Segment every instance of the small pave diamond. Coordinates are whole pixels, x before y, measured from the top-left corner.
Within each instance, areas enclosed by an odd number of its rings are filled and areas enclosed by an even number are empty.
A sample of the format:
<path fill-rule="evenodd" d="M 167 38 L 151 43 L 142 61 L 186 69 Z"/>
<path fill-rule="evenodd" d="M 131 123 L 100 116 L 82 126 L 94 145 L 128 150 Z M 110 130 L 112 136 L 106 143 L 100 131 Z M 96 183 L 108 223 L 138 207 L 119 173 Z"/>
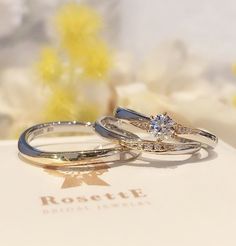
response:
<path fill-rule="evenodd" d="M 171 138 L 175 131 L 175 126 L 176 124 L 168 115 L 164 114 L 161 114 L 157 115 L 151 119 L 149 127 L 149 132 L 153 134 L 158 140 L 167 140 Z"/>

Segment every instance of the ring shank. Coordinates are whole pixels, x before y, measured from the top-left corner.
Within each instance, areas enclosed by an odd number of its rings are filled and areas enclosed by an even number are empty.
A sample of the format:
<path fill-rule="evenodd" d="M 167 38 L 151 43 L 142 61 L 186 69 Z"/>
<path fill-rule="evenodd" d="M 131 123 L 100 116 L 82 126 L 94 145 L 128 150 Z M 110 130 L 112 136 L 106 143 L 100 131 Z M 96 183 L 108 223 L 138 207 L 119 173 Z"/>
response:
<path fill-rule="evenodd" d="M 133 158 L 139 154 L 137 151 L 130 151 L 126 148 L 121 146 L 116 146 L 105 148 L 99 148 L 90 150 L 74 151 L 60 151 L 56 152 L 46 151 L 42 151 L 34 147 L 30 144 L 33 140 L 39 137 L 47 135 L 51 133 L 64 133 L 69 132 L 90 133 L 94 133 L 93 128 L 94 127 L 92 123 L 86 123 L 74 121 L 64 121 L 62 122 L 54 122 L 39 124 L 32 127 L 23 132 L 19 139 L 18 144 L 18 148 L 22 156 L 30 161 L 36 161 L 44 166 L 57 167 L 82 165 L 93 164 L 97 164 L 101 163 L 118 161 L 124 159 Z"/>

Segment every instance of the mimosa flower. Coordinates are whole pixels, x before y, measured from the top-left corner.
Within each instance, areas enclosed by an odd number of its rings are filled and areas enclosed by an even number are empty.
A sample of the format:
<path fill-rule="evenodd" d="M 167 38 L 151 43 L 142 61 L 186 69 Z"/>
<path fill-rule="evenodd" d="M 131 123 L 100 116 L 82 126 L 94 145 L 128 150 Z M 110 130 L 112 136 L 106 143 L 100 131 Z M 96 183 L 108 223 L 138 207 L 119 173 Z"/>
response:
<path fill-rule="evenodd" d="M 235 106 L 236 108 L 236 95 L 234 95 L 232 99 L 233 106 Z"/>
<path fill-rule="evenodd" d="M 44 113 L 44 120 L 47 121 L 68 120 L 73 120 L 77 118 L 78 111 L 77 107 L 76 98 L 76 94 L 73 90 L 64 88 L 65 87 L 63 87 L 58 86 L 53 89 L 51 96 L 48 101 L 45 109 L 43 113 Z"/>
<path fill-rule="evenodd" d="M 56 27 L 59 35 L 62 48 L 64 48 L 72 59 L 79 59 L 84 50 L 88 48 L 92 42 L 94 44 L 94 39 L 99 33 L 101 29 L 101 20 L 97 13 L 88 7 L 76 4 L 77 3 L 70 3 L 63 6 L 58 12 L 55 17 L 56 23 Z"/>
<path fill-rule="evenodd" d="M 45 84 L 51 85 L 55 83 L 57 83 L 61 76 L 63 71 L 63 66 L 60 60 L 57 52 L 54 48 L 48 47 L 47 47 L 42 50 L 40 59 L 37 65 L 37 69 L 40 76 L 42 80 Z"/>
<path fill-rule="evenodd" d="M 93 10 L 88 7 L 74 3 L 69 3 L 60 8 L 55 17 L 55 22 L 60 46 L 50 47 L 44 48 L 41 53 L 41 58 L 37 65 L 38 72 L 44 84 L 48 85 L 51 93 L 51 96 L 45 106 L 44 113 L 44 117 L 46 121 L 56 120 L 85 119 L 95 119 L 99 111 L 95 105 L 81 98 L 87 98 L 77 92 L 84 86 L 84 82 L 103 80 L 107 74 L 111 64 L 111 59 L 108 47 L 101 37 L 101 33 L 102 23 L 100 17 Z M 80 107 L 84 109 L 78 112 L 78 100 Z"/>
<path fill-rule="evenodd" d="M 233 74 L 236 74 L 236 64 L 233 64 L 232 66 L 232 70 Z"/>
<path fill-rule="evenodd" d="M 93 79 L 100 79 L 104 78 L 107 74 L 107 72 L 111 66 L 111 58 L 107 47 L 104 43 L 100 41 L 101 42 L 97 42 L 89 47 L 87 51 L 84 55 L 84 59 L 81 60 L 81 66 L 83 69 L 83 77 L 87 77 Z"/>

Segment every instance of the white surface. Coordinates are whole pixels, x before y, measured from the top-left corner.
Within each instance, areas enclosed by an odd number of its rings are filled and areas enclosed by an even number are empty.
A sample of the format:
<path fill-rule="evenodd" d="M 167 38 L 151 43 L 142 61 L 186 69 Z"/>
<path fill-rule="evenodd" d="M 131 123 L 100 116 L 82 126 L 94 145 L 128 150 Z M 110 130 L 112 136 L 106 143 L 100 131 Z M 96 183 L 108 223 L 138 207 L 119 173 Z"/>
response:
<path fill-rule="evenodd" d="M 106 186 L 88 185 L 84 183 L 80 186 L 64 189 L 60 188 L 64 181 L 63 177 L 51 175 L 43 170 L 25 163 L 18 159 L 16 142 L 15 141 L 0 142 L 1 157 L 0 188 L 1 199 L 0 212 L 0 245 L 9 246 L 44 246 L 87 245 L 92 246 L 96 245 L 111 246 L 131 245 L 140 246 L 146 245 L 177 246 L 221 245 L 236 246 L 235 232 L 236 224 L 236 178 L 236 151 L 221 141 L 214 152 L 208 158 L 203 150 L 201 154 L 187 160 L 180 157 L 161 157 L 153 156 L 154 160 L 150 164 L 141 160 L 108 169 L 100 177 L 110 185 Z M 122 192 L 128 193 L 128 189 L 140 189 L 148 196 L 144 198 L 131 198 L 125 199 L 117 198 L 113 201 L 106 200 L 98 201 L 90 201 L 84 205 L 79 203 L 45 206 L 51 212 L 45 215 L 41 212 L 46 208 L 41 205 L 40 197 L 50 195 L 59 198 L 98 195 L 102 196 L 107 192 L 115 194 Z M 75 208 L 79 206 L 87 206 L 88 210 L 65 212 L 68 207 Z M 119 206 L 115 208 L 109 208 L 114 202 Z M 98 206 L 107 206 L 107 209 L 98 209 Z M 142 206 L 137 205 L 139 201 L 144 202 Z M 58 212 L 61 208 L 64 212 Z M 145 205 L 148 201 L 149 205 Z"/>

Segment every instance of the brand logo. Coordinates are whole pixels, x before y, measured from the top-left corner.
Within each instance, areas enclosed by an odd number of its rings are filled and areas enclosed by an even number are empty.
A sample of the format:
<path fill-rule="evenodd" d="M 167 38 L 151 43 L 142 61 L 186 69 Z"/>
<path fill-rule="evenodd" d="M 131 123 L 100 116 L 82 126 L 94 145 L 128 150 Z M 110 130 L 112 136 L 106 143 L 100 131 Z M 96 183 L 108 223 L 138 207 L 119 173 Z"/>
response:
<path fill-rule="evenodd" d="M 43 214 L 47 215 L 50 214 L 54 214 L 83 211 L 91 210 L 96 211 L 107 209 L 119 208 L 123 207 L 127 208 L 145 206 L 150 205 L 150 202 L 148 200 L 147 194 L 144 193 L 142 189 L 138 188 L 136 189 L 129 189 L 125 191 L 119 192 L 109 192 L 98 194 L 94 194 L 90 195 L 86 194 L 82 194 L 70 196 L 57 196 L 53 195 L 41 196 L 40 199 Z"/>
<path fill-rule="evenodd" d="M 128 191 L 124 192 L 119 192 L 115 194 L 113 193 L 107 193 L 100 195 L 93 195 L 89 196 L 83 195 L 72 197 L 64 197 L 60 198 L 53 196 L 43 196 L 40 198 L 43 206 L 62 205 L 62 204 L 83 203 L 94 201 L 104 201 L 120 199 L 124 199 L 143 198 L 147 196 L 141 189 L 129 189 Z"/>
<path fill-rule="evenodd" d="M 109 184 L 106 180 L 102 178 L 102 175 L 108 171 L 109 166 L 108 165 L 104 165 L 101 167 L 94 167 L 96 166 L 90 167 L 77 168 L 57 169 L 59 170 L 51 169 L 45 169 L 45 172 L 56 177 L 59 177 L 64 179 L 64 180 L 61 186 L 62 189 L 70 188 L 85 185 L 107 186 L 109 186 Z"/>

